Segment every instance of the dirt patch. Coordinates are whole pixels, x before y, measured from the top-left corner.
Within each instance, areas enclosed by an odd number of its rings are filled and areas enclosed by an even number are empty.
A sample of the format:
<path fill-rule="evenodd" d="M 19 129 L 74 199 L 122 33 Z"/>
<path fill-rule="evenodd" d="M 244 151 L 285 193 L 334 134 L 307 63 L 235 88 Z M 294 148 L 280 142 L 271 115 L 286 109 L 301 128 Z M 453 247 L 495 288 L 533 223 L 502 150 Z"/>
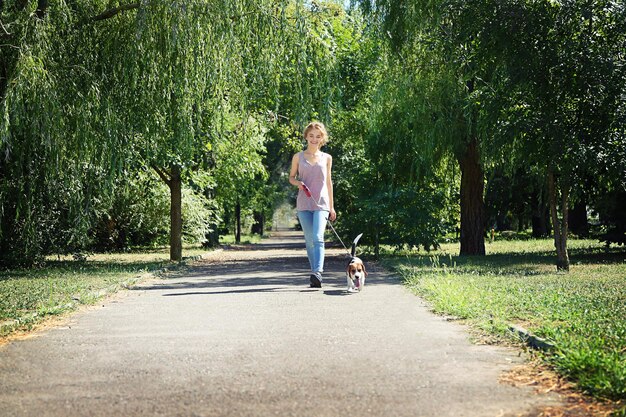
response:
<path fill-rule="evenodd" d="M 0 348 L 11 342 L 16 341 L 29 339 L 37 337 L 47 330 L 64 326 L 68 324 L 71 315 L 76 313 L 76 311 L 71 311 L 58 316 L 52 316 L 48 317 L 26 329 L 16 329 L 6 336 L 0 337 Z"/>
<path fill-rule="evenodd" d="M 608 417 L 625 405 L 620 402 L 602 402 L 594 399 L 575 390 L 575 385 L 557 374 L 547 366 L 536 360 L 517 366 L 500 376 L 500 382 L 518 387 L 534 387 L 536 394 L 557 393 L 563 398 L 563 406 L 551 406 L 539 408 L 530 414 L 525 414 L 519 417 Z"/>

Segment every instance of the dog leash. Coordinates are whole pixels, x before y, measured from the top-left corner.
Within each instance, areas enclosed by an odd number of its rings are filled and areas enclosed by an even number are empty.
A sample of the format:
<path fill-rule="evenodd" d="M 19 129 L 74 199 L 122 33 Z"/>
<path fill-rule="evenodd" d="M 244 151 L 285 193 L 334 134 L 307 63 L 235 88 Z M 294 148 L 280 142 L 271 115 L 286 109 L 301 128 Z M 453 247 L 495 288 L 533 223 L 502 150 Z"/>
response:
<path fill-rule="evenodd" d="M 327 223 L 335 234 L 346 251 L 349 256 L 352 257 L 352 256 L 345 245 L 341 239 L 330 221 L 327 222 Z"/>
<path fill-rule="evenodd" d="M 322 208 L 319 203 L 319 200 L 321 200 L 321 196 L 320 194 L 320 199 L 316 202 L 312 195 L 312 193 L 308 187 L 304 182 L 302 182 L 303 188 L 303 190 L 306 196 L 312 199 L 314 203 L 317 207 Z M 348 256 L 353 257 L 354 255 L 350 253 L 350 252 L 345 245 L 333 226 L 331 221 L 327 221 L 327 223 L 330 227 L 340 242 L 343 247 L 346 251 L 348 255 Z M 353 244 L 355 246 L 358 241 L 362 235 L 361 233 L 355 240 Z"/>

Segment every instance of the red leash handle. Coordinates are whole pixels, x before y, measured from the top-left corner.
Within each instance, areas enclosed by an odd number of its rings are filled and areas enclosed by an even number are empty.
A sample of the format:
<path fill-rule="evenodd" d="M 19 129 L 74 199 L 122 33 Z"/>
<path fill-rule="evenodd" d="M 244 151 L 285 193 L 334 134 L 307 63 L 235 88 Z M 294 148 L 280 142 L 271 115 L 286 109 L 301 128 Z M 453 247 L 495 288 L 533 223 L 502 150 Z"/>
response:
<path fill-rule="evenodd" d="M 310 190 L 306 184 L 302 182 L 303 190 L 306 196 L 310 198 L 312 197 L 312 194 Z"/>

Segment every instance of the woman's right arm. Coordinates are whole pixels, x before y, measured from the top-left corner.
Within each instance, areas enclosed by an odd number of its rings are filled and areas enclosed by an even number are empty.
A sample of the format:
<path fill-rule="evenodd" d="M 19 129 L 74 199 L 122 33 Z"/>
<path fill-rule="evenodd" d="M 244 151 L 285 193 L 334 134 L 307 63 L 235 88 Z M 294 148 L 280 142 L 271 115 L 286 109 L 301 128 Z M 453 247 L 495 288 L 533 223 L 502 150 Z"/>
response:
<path fill-rule="evenodd" d="M 302 182 L 300 181 L 296 178 L 298 170 L 299 159 L 299 155 L 295 154 L 292 159 L 292 163 L 290 172 L 289 176 L 289 180 L 290 184 L 296 186 L 300 189 L 302 189 Z"/>

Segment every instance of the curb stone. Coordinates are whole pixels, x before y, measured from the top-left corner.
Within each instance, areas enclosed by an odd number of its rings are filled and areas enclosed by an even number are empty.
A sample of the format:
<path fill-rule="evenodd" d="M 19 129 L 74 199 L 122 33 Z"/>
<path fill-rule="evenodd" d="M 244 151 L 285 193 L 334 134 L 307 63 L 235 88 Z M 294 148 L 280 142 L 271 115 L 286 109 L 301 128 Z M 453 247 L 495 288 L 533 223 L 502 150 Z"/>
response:
<path fill-rule="evenodd" d="M 537 350 L 548 351 L 554 349 L 555 345 L 542 338 L 536 336 L 526 329 L 520 326 L 510 324 L 508 328 L 511 332 L 517 336 L 521 341 L 525 343 L 532 348 Z"/>

